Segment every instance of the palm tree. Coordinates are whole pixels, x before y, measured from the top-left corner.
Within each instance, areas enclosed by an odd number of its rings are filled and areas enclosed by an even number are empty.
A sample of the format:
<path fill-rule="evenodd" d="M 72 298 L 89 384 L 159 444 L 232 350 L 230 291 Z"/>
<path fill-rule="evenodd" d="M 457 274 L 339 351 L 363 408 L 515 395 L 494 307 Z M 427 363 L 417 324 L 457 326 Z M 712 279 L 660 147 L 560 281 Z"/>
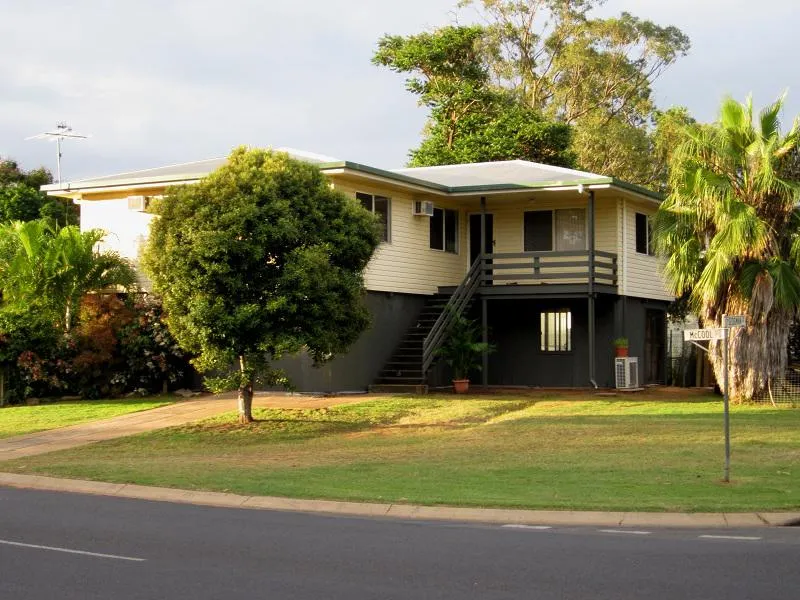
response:
<path fill-rule="evenodd" d="M 728 98 L 723 101 L 718 122 L 710 125 L 689 124 L 670 162 L 670 194 L 657 213 L 654 223 L 655 242 L 660 253 L 666 257 L 664 275 L 676 297 L 688 293 L 691 304 L 704 326 L 720 327 L 723 314 L 747 314 L 747 327 L 730 332 L 730 397 L 740 400 L 750 399 L 768 390 L 772 380 L 782 375 L 786 366 L 788 330 L 800 303 L 800 216 L 797 207 L 800 188 L 796 179 L 785 175 L 784 165 L 798 146 L 798 120 L 788 134 L 782 135 L 779 118 L 784 102 L 784 96 L 755 116 L 751 97 L 743 104 Z M 724 376 L 721 344 L 711 342 L 710 356 L 718 381 Z"/>
<path fill-rule="evenodd" d="M 100 252 L 95 248 L 105 235 L 100 229 L 81 232 L 76 225 L 56 229 L 44 220 L 25 222 L 13 222 L 0 228 L 0 286 L 5 304 L 37 305 L 53 311 L 65 331 L 69 331 L 81 300 L 88 293 L 120 288 L 129 289 L 135 285 L 135 273 L 130 264 L 115 252 Z"/>

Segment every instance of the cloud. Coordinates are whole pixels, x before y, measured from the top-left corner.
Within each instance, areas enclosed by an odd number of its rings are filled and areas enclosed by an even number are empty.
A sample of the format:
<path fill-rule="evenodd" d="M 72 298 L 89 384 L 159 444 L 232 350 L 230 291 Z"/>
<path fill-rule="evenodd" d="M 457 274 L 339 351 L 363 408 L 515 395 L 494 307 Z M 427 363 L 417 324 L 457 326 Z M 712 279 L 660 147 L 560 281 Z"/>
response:
<path fill-rule="evenodd" d="M 188 0 L 120 2 L 97 0 L 4 0 L 0 35 L 0 155 L 11 155 L 28 167 L 44 164 L 54 169 L 54 147 L 24 138 L 66 120 L 77 130 L 93 134 L 91 140 L 65 143 L 65 175 L 74 178 L 223 155 L 238 144 L 290 146 L 384 167 L 401 166 L 409 149 L 417 144 L 426 113 L 404 89 L 402 77 L 369 64 L 378 38 L 385 33 L 408 34 L 451 22 L 455 0 L 406 0 L 396 3 L 367 0 L 307 0 L 300 2 L 269 0 Z M 739 97 L 753 89 L 758 104 L 765 104 L 799 77 L 793 59 L 783 46 L 792 35 L 794 1 L 763 0 L 757 12 L 742 0 L 677 0 L 643 3 L 639 0 L 610 0 L 603 10 L 614 13 L 622 10 L 684 29 L 692 38 L 695 48 L 655 85 L 660 105 L 685 104 L 701 119 L 711 119 L 723 93 L 730 92 Z M 790 109 L 800 110 L 800 89 L 790 99 Z"/>

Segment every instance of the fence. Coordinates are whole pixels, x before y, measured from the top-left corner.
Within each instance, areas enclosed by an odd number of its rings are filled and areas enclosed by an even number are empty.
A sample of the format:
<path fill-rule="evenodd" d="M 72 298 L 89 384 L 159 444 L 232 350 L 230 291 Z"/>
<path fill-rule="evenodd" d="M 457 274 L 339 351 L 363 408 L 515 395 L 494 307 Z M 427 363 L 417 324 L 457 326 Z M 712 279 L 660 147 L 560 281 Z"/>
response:
<path fill-rule="evenodd" d="M 756 403 L 770 403 L 776 406 L 779 405 L 796 407 L 800 407 L 800 366 L 790 366 L 785 372 L 783 377 L 776 378 L 770 382 L 768 389 L 753 399 Z"/>

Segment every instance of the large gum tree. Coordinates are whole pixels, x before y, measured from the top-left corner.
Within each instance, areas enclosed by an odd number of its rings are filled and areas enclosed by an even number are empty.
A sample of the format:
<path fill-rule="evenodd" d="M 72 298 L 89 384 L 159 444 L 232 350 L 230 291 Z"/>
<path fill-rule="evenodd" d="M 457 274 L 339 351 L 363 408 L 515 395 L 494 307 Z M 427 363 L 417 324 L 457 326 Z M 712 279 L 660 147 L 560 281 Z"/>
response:
<path fill-rule="evenodd" d="M 164 304 L 170 330 L 184 350 L 196 357 L 192 360 L 213 390 L 238 389 L 240 423 L 251 422 L 253 386 L 259 379 L 270 384 L 278 383 L 282 376 L 269 365 L 283 354 L 306 350 L 318 364 L 346 350 L 370 323 L 364 303 L 363 271 L 381 238 L 376 218 L 345 194 L 332 188 L 317 167 L 268 150 L 240 148 L 234 151 L 225 165 L 195 185 L 174 187 L 159 204 L 144 256 L 144 266 Z"/>
<path fill-rule="evenodd" d="M 675 295 L 689 294 L 691 305 L 705 327 L 721 327 L 723 314 L 746 314 L 748 326 L 731 332 L 729 377 L 731 398 L 745 400 L 770 392 L 771 382 L 782 376 L 787 362 L 787 344 L 789 329 L 800 302 L 800 214 L 797 207 L 800 187 L 791 167 L 798 145 L 798 122 L 785 134 L 781 132 L 782 98 L 755 115 L 751 98 L 742 104 L 729 98 L 722 103 L 718 122 L 709 125 L 693 124 L 686 127 L 670 161 L 670 195 L 660 208 L 653 223 L 658 250 L 666 257 L 665 277 Z M 724 373 L 721 343 L 711 343 L 710 356 L 718 381 L 722 381 Z"/>

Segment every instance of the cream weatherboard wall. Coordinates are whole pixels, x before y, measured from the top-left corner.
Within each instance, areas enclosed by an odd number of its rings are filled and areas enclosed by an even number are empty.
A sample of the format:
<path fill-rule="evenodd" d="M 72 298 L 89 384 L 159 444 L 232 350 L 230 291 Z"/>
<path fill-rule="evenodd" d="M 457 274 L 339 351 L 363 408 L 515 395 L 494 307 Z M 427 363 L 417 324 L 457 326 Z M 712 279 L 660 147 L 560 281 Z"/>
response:
<path fill-rule="evenodd" d="M 570 192 L 542 194 L 534 197 L 512 198 L 494 200 L 490 198 L 487 204 L 487 212 L 494 215 L 494 253 L 518 253 L 524 251 L 524 213 L 528 211 L 567 209 L 587 209 L 587 197 Z M 609 198 L 597 198 L 595 202 L 595 246 L 598 251 L 617 252 L 616 224 L 616 202 Z M 558 283 L 582 283 L 586 281 L 585 276 L 574 280 L 564 279 Z M 514 269 L 503 269 L 503 275 L 516 275 L 524 271 Z M 553 258 L 552 262 L 568 262 L 576 260 L 571 257 Z M 531 280 L 503 281 L 512 284 L 530 284 Z M 564 268 L 562 272 L 585 271 L 581 268 Z"/>
<path fill-rule="evenodd" d="M 435 294 L 439 286 L 459 285 L 465 274 L 465 264 L 468 259 L 468 249 L 466 243 L 466 211 L 460 208 L 458 220 L 458 253 L 430 249 L 430 217 L 412 216 L 412 201 L 421 199 L 432 200 L 437 207 L 458 209 L 457 203 L 449 199 L 424 197 L 376 186 L 334 182 L 335 188 L 353 197 L 359 192 L 390 197 L 390 237 L 388 242 L 381 244 L 369 264 L 365 274 L 365 281 L 367 290 L 416 294 Z"/>
<path fill-rule="evenodd" d="M 617 203 L 618 222 L 619 226 L 618 231 L 621 280 L 620 285 L 620 294 L 635 297 L 672 301 L 674 297 L 666 288 L 662 275 L 663 265 L 663 259 L 650 255 L 638 253 L 636 249 L 636 213 L 644 214 L 651 218 L 658 209 L 650 203 L 633 201 L 628 199 L 620 199 Z"/>

